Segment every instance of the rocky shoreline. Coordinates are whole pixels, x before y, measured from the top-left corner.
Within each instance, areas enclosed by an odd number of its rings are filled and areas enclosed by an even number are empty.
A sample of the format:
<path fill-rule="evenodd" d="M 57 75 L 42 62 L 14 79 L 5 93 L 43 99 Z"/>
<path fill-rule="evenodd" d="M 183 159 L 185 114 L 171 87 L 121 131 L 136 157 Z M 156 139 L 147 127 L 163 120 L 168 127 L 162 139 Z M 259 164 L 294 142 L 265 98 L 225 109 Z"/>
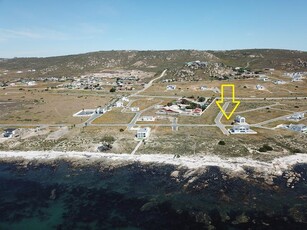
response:
<path fill-rule="evenodd" d="M 121 154 L 86 152 L 62 152 L 46 151 L 10 152 L 0 152 L 0 162 L 7 163 L 13 163 L 17 164 L 21 167 L 26 167 L 30 165 L 41 164 L 48 164 L 56 166 L 57 162 L 63 160 L 71 164 L 72 167 L 97 166 L 102 170 L 110 170 L 138 163 L 144 165 L 169 165 L 177 168 L 169 176 L 178 180 L 183 170 L 188 177 L 195 176 L 194 181 L 197 176 L 202 174 L 206 171 L 208 167 L 217 167 L 229 177 L 235 177 L 250 181 L 259 180 L 261 177 L 266 185 L 274 185 L 274 180 L 278 177 L 282 177 L 286 179 L 287 187 L 294 188 L 295 184 L 304 179 L 300 173 L 292 171 L 293 167 L 300 164 L 307 164 L 307 154 L 298 154 L 284 157 L 276 158 L 269 162 L 263 162 L 241 157 L 235 158 L 222 158 L 213 155 L 201 156 L 187 156 L 176 158 L 172 155 L 156 154 L 141 155 Z"/>

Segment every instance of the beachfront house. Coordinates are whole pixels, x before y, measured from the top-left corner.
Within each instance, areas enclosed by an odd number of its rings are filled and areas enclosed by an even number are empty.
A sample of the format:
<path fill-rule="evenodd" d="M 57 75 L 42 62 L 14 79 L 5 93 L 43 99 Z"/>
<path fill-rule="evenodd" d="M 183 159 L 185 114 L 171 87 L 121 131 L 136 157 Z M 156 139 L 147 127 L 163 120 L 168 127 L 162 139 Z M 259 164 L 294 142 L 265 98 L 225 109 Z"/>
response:
<path fill-rule="evenodd" d="M 136 138 L 137 137 L 139 139 L 147 139 L 149 137 L 151 129 L 148 127 L 144 128 L 141 128 L 137 130 Z"/>
<path fill-rule="evenodd" d="M 229 129 L 229 132 L 232 134 L 256 134 L 256 132 L 250 129 L 250 127 L 248 123 L 246 123 L 246 118 L 239 115 L 237 115 L 234 121 L 235 123 L 231 129 Z"/>
<path fill-rule="evenodd" d="M 4 130 L 3 137 L 5 138 L 9 138 L 14 137 L 12 136 L 16 133 L 15 132 L 16 129 L 9 128 L 9 129 Z"/>

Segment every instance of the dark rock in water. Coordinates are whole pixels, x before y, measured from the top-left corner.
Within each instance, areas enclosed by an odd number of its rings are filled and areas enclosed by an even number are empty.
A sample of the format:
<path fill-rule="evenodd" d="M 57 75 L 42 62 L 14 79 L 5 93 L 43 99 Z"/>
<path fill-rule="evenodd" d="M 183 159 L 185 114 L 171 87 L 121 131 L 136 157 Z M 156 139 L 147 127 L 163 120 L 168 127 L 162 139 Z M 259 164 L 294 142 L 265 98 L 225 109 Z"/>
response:
<path fill-rule="evenodd" d="M 37 164 L 31 164 L 26 168 L 19 168 L 10 164 L 0 164 L 0 229 L 13 229 L 20 226 L 24 221 L 34 223 L 32 227 L 44 229 L 46 225 L 56 229 L 191 229 L 307 229 L 306 165 L 300 165 L 294 168 L 295 175 L 301 174 L 300 180 L 293 180 L 295 189 L 287 188 L 287 178 L 277 176 L 274 185 L 279 187 L 276 189 L 257 178 L 251 181 L 247 181 L 241 178 L 228 177 L 217 167 L 209 167 L 205 170 L 197 173 L 187 169 L 177 169 L 176 166 L 133 163 L 128 165 L 114 166 L 112 170 L 101 170 L 102 164 L 97 164 L 75 167 L 63 161 L 58 161 L 51 165 Z M 293 173 L 287 173 L 291 178 Z M 250 172 L 251 178 L 254 173 Z"/>
<path fill-rule="evenodd" d="M 56 189 L 53 189 L 51 192 L 50 198 L 51 200 L 55 200 L 56 198 Z"/>

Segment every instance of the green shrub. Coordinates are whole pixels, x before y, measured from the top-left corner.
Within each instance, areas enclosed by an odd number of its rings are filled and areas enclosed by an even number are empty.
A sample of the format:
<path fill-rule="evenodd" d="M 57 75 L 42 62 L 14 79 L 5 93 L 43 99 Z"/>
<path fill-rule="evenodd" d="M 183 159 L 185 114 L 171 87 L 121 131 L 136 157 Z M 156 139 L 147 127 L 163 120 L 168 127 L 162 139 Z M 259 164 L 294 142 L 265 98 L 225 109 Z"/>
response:
<path fill-rule="evenodd" d="M 226 144 L 225 141 L 221 140 L 218 142 L 218 145 L 225 145 Z"/>
<path fill-rule="evenodd" d="M 266 152 L 271 151 L 274 149 L 272 147 L 266 144 L 263 145 L 263 146 L 259 148 L 259 152 Z"/>

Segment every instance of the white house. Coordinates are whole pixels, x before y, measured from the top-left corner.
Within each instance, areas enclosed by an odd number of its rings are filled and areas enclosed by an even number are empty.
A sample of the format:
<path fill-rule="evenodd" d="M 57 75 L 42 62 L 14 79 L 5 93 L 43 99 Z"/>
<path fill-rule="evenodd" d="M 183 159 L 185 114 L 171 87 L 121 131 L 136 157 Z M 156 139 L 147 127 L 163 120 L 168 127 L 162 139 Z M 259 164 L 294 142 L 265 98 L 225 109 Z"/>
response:
<path fill-rule="evenodd" d="M 95 112 L 97 114 L 103 114 L 107 112 L 107 108 L 102 108 L 100 107 L 96 109 Z"/>
<path fill-rule="evenodd" d="M 26 85 L 31 86 L 35 86 L 36 85 L 36 81 L 30 81 L 26 83 L 28 84 Z"/>
<path fill-rule="evenodd" d="M 277 80 L 273 82 L 275 83 L 273 84 L 278 85 L 285 84 L 286 82 L 281 80 Z"/>
<path fill-rule="evenodd" d="M 246 123 L 246 118 L 239 115 L 235 117 L 235 123 L 231 129 L 228 131 L 232 134 L 256 134 L 256 132 L 250 129 L 250 127 L 248 123 Z"/>
<path fill-rule="evenodd" d="M 119 100 L 120 101 L 115 102 L 115 107 L 123 107 L 123 101 Z"/>
<path fill-rule="evenodd" d="M 259 77 L 259 81 L 260 80 L 265 82 L 270 80 L 269 79 L 266 75 L 260 75 Z"/>
<path fill-rule="evenodd" d="M 151 129 L 148 127 L 144 128 L 140 128 L 137 132 L 136 137 L 139 139 L 145 139 L 149 137 Z"/>
<path fill-rule="evenodd" d="M 141 109 L 138 107 L 132 107 L 130 108 L 132 112 L 137 112 Z"/>
<path fill-rule="evenodd" d="M 294 113 L 294 114 L 286 118 L 290 120 L 295 120 L 296 121 L 300 120 L 304 118 L 304 113 Z"/>
<path fill-rule="evenodd" d="M 264 90 L 264 87 L 263 86 L 258 84 L 257 86 L 256 84 L 256 89 L 259 90 Z"/>
<path fill-rule="evenodd" d="M 157 119 L 153 116 L 144 116 L 140 117 L 139 121 L 150 121 L 151 122 L 156 120 Z"/>
<path fill-rule="evenodd" d="M 15 129 L 6 129 L 5 131 L 4 129 L 3 137 L 5 138 L 9 138 L 13 137 L 13 136 L 15 133 Z"/>
<path fill-rule="evenodd" d="M 129 98 L 128 97 L 124 97 L 120 100 L 127 102 L 129 102 Z"/>
<path fill-rule="evenodd" d="M 176 85 L 167 85 L 166 89 L 169 90 L 175 90 L 176 89 Z"/>
<path fill-rule="evenodd" d="M 287 128 L 293 131 L 307 133 L 307 126 L 303 124 L 297 124 L 293 125 L 295 124 L 290 124 L 290 125 L 285 128 Z"/>

